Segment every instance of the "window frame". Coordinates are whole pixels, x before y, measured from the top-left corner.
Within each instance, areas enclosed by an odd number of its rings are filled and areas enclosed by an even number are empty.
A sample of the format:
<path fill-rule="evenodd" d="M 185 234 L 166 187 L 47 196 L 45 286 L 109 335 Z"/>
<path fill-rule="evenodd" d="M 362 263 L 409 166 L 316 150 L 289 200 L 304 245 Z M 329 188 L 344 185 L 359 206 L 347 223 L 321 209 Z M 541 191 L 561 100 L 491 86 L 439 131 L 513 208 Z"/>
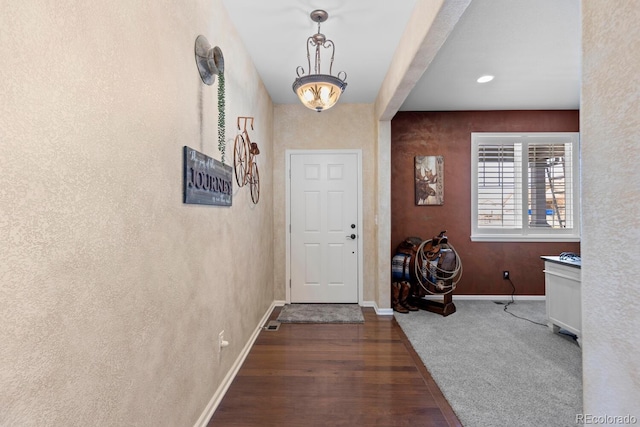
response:
<path fill-rule="evenodd" d="M 580 197 L 580 143 L 579 132 L 488 133 L 484 132 L 471 132 L 471 241 L 494 242 L 579 242 L 581 226 Z M 521 189 L 528 189 L 528 165 L 529 161 L 528 148 L 530 143 L 570 143 L 572 147 L 571 159 L 565 157 L 565 162 L 571 162 L 572 215 L 570 220 L 573 228 L 567 229 L 561 229 L 528 227 L 528 195 Z M 520 170 L 521 179 L 520 198 L 522 206 L 521 212 L 522 228 L 478 227 L 479 148 L 484 144 L 503 144 L 507 141 L 514 144 L 518 143 L 522 144 L 522 162 L 514 167 Z"/>

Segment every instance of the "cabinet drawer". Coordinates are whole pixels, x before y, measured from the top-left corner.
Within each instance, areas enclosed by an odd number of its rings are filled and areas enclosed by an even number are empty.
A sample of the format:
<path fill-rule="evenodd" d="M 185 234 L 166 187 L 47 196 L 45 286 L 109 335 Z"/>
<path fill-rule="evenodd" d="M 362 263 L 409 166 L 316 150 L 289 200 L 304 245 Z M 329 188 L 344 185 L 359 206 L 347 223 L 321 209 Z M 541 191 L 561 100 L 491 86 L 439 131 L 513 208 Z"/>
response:
<path fill-rule="evenodd" d="M 550 275 L 564 278 L 580 282 L 581 278 L 581 269 L 569 266 L 567 266 L 551 262 L 545 262 L 545 268 L 544 273 Z"/>

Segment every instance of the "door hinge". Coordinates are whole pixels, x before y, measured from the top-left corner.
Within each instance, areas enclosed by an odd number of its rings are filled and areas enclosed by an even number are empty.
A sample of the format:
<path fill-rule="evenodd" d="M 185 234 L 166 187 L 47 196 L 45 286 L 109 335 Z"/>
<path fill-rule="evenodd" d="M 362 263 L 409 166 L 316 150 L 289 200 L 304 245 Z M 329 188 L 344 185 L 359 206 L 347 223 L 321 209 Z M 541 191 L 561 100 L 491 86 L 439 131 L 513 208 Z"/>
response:
<path fill-rule="evenodd" d="M 291 224 L 289 224 L 289 231 L 291 234 Z"/>
<path fill-rule="evenodd" d="M 291 287 L 291 280 L 290 278 L 289 283 L 290 289 Z"/>

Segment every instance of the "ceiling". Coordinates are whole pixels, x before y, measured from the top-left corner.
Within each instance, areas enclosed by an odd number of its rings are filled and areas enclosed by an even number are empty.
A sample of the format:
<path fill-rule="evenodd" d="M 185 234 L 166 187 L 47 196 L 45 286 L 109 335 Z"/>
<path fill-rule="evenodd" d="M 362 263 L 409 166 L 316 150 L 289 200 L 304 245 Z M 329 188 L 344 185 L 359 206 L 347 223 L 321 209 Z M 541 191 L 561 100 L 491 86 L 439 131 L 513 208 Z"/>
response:
<path fill-rule="evenodd" d="M 472 0 L 464 13 L 422 76 L 417 82 L 399 110 L 407 111 L 579 109 L 581 56 L 580 0 Z M 317 24 L 310 20 L 309 13 L 315 9 L 325 9 L 329 14 L 329 19 L 321 25 L 321 32 L 334 42 L 336 48 L 333 75 L 345 70 L 348 85 L 339 103 L 374 103 L 377 95 L 417 0 L 390 1 L 386 0 L 222 0 L 275 104 L 294 104 L 299 102 L 291 88 L 298 65 L 307 69 L 306 39 L 317 31 Z M 494 81 L 479 85 L 475 79 L 486 74 L 495 75 Z M 327 73 L 328 59 L 323 58 L 323 73 Z"/>

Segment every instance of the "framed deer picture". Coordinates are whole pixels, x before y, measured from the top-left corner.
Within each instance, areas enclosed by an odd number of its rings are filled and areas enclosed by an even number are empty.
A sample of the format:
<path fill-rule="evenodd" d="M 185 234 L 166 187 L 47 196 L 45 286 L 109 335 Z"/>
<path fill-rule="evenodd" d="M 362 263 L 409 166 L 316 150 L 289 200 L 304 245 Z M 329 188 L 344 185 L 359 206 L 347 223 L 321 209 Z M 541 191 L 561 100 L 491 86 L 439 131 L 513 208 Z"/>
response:
<path fill-rule="evenodd" d="M 444 205 L 444 160 L 443 156 L 415 156 L 415 203 L 420 206 L 427 205 Z"/>

